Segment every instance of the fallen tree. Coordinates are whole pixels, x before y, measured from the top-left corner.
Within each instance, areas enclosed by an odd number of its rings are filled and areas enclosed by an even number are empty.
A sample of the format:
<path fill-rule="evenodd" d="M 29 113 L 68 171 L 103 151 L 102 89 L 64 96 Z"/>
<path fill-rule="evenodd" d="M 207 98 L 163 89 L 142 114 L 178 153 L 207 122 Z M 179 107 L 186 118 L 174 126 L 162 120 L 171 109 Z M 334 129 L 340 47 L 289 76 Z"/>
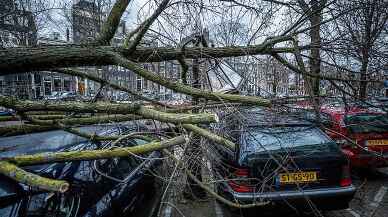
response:
<path fill-rule="evenodd" d="M 218 122 L 218 116 L 214 114 L 197 112 L 200 106 L 196 105 L 189 108 L 178 109 L 174 108 L 164 109 L 168 106 L 158 101 L 144 96 L 138 92 L 122 86 L 101 77 L 79 71 L 70 67 L 91 66 L 120 66 L 153 83 L 182 94 L 192 97 L 195 101 L 200 100 L 213 103 L 247 105 L 272 107 L 271 101 L 260 97 L 234 94 L 225 94 L 203 89 L 198 84 L 194 87 L 188 85 L 186 79 L 188 67 L 185 59 L 208 59 L 254 55 L 270 55 L 277 57 L 286 53 L 296 53 L 302 50 L 320 48 L 316 46 L 286 46 L 287 42 L 293 39 L 292 35 L 285 34 L 277 37 L 270 37 L 262 43 L 254 45 L 214 47 L 210 46 L 180 47 L 139 47 L 146 33 L 164 10 L 173 4 L 181 4 L 177 2 L 169 4 L 169 0 L 163 0 L 157 7 L 152 15 L 127 36 L 123 46 L 113 46 L 111 42 L 117 29 L 122 16 L 131 0 L 116 0 L 97 38 L 81 45 L 76 44 L 32 47 L 15 47 L 0 49 L 0 75 L 14 75 L 18 73 L 40 73 L 45 70 L 88 79 L 117 90 L 126 92 L 155 106 L 154 108 L 147 107 L 142 102 L 122 104 L 93 101 L 89 103 L 75 102 L 44 102 L 20 100 L 12 97 L 0 96 L 0 106 L 16 110 L 22 120 L 31 122 L 33 125 L 24 124 L 13 129 L 14 134 L 21 131 L 30 133 L 44 130 L 61 129 L 88 139 L 92 141 L 111 140 L 117 141 L 126 135 L 110 136 L 93 135 L 76 130 L 74 126 L 86 125 L 99 123 L 116 122 L 149 119 L 172 124 L 176 127 L 189 131 L 218 145 L 222 145 L 232 150 L 238 146 L 231 141 L 195 124 L 205 124 Z M 160 150 L 187 143 L 186 134 L 174 138 L 132 147 L 110 149 L 37 154 L 0 158 L 0 173 L 25 184 L 47 190 L 65 192 L 69 186 L 61 180 L 49 180 L 26 172 L 17 166 L 22 166 L 58 162 L 91 160 L 120 157 L 127 157 L 129 153 L 140 154 L 156 150 Z M 184 77 L 183 82 L 170 80 L 141 66 L 140 63 L 147 63 L 164 61 L 177 60 L 182 65 Z M 183 166 L 187 176 L 211 195 L 225 204 L 239 208 L 246 208 L 268 204 L 266 202 L 247 205 L 238 204 L 221 197 L 206 186 L 187 167 Z M 74 117 L 86 113 L 100 113 L 107 116 L 93 117 Z M 56 118 L 38 118 L 33 114 L 44 115 L 54 114 L 63 116 Z M 176 160 L 175 156 L 166 151 L 164 152 Z M 2 128 L 9 133 L 11 128 Z M 194 167 L 201 168 L 201 164 Z M 177 166 L 182 163 L 177 161 Z M 199 38 L 204 39 L 202 34 Z"/>
<path fill-rule="evenodd" d="M 11 108 L 19 112 L 34 111 L 63 111 L 81 113 L 99 113 L 122 114 L 132 114 L 139 115 L 146 119 L 154 119 L 163 122 L 169 122 L 178 124 L 181 123 L 209 123 L 218 121 L 217 115 L 204 113 L 200 114 L 174 113 L 168 113 L 148 108 L 136 103 L 130 104 L 104 103 L 95 103 L 69 102 L 52 103 L 44 102 L 37 102 L 18 100 L 11 97 L 0 96 L 0 104 L 8 108 Z"/>

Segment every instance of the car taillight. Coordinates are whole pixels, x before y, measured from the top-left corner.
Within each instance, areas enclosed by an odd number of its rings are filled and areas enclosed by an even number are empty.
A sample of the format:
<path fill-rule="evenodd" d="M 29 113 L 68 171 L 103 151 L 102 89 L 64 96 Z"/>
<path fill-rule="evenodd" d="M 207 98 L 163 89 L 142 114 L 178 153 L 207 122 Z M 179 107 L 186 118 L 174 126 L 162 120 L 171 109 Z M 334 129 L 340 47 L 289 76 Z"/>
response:
<path fill-rule="evenodd" d="M 350 171 L 350 169 L 348 165 L 346 165 L 342 167 L 342 174 L 340 182 L 340 186 L 342 187 L 346 187 L 351 185 L 352 183 Z"/>
<path fill-rule="evenodd" d="M 347 157 L 352 158 L 356 155 L 355 154 L 353 151 L 347 149 L 343 149 L 341 150 Z"/>
<path fill-rule="evenodd" d="M 229 186 L 235 191 L 238 192 L 242 193 L 253 192 L 254 190 L 254 186 L 252 186 L 249 180 L 249 169 L 239 168 L 233 172 L 234 175 L 233 180 L 228 181 Z"/>

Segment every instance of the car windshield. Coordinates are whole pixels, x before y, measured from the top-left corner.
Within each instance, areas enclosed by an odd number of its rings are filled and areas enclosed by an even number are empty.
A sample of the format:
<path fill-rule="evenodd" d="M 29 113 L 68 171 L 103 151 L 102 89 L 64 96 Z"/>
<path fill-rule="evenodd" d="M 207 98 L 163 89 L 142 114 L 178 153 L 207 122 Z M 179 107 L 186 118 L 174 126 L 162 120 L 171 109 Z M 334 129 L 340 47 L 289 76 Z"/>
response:
<path fill-rule="evenodd" d="M 240 151 L 246 154 L 254 153 L 295 152 L 305 154 L 309 154 L 315 152 L 332 152 L 335 145 L 328 137 L 324 135 L 322 131 L 315 127 L 277 127 L 275 128 L 267 128 L 265 129 L 253 128 L 242 135 L 241 147 Z"/>
<path fill-rule="evenodd" d="M 363 114 L 347 115 L 345 116 L 344 121 L 346 125 L 349 130 L 350 131 L 354 133 L 370 133 L 374 132 L 377 133 L 388 132 L 388 114 L 370 113 L 361 113 Z"/>

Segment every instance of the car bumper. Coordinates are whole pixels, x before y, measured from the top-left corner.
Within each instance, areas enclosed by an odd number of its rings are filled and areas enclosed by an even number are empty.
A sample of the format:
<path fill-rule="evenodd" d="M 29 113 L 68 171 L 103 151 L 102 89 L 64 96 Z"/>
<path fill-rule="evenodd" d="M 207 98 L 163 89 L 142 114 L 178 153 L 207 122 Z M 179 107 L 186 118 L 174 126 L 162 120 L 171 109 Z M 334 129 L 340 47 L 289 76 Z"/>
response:
<path fill-rule="evenodd" d="M 308 190 L 296 191 L 283 191 L 279 192 L 259 193 L 242 193 L 234 192 L 233 190 L 229 189 L 232 197 L 242 202 L 249 202 L 261 200 L 266 200 L 277 201 L 297 199 L 303 199 L 307 198 L 311 199 L 318 198 L 328 198 L 343 197 L 347 197 L 352 198 L 356 190 L 356 188 L 352 185 L 348 187 L 341 187 L 325 188 Z"/>
<path fill-rule="evenodd" d="M 384 167 L 388 166 L 388 155 L 386 152 L 385 154 L 381 156 L 377 156 L 371 153 L 367 153 L 369 154 L 359 154 L 354 156 L 350 158 L 351 164 L 356 167 Z"/>

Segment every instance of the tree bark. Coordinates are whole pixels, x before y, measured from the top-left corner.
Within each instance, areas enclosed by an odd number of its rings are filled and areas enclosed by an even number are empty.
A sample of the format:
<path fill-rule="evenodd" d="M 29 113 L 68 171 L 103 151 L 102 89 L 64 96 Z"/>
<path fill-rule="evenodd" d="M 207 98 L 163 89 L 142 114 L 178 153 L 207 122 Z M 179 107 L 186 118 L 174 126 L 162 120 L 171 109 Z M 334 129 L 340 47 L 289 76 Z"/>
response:
<path fill-rule="evenodd" d="M 112 53 L 120 54 L 133 61 L 140 62 L 158 62 L 170 60 L 176 60 L 183 55 L 186 59 L 190 59 L 203 57 L 214 58 L 254 55 L 259 55 L 275 53 L 292 53 L 294 49 L 286 47 L 280 48 L 274 48 L 268 47 L 268 43 L 264 43 L 259 45 L 253 46 L 206 48 L 187 48 L 183 50 L 175 48 L 138 48 L 132 52 L 125 48 L 121 47 L 103 46 L 69 45 L 38 47 L 30 47 L 8 48 L 0 50 L 0 75 L 25 72 L 49 70 L 55 68 L 75 67 L 84 66 L 93 66 L 114 65 Z M 306 50 L 309 46 L 300 48 Z"/>

